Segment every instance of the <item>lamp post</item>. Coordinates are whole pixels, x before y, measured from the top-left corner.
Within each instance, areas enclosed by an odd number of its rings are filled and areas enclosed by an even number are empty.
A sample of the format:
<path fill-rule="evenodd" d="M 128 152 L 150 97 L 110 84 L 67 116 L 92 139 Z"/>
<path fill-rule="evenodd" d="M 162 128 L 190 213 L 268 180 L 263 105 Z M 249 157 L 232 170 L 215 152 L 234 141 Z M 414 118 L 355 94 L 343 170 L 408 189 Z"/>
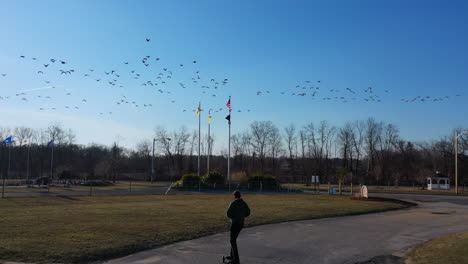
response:
<path fill-rule="evenodd" d="M 456 193 L 458 196 L 458 138 L 463 135 L 463 134 L 468 133 L 468 131 L 464 131 L 460 133 L 456 132 L 455 133 L 455 185 Z"/>
<path fill-rule="evenodd" d="M 155 143 L 156 139 L 154 137 L 153 139 L 152 154 L 152 158 L 151 179 L 151 184 L 153 184 L 155 171 L 154 164 L 154 159 L 155 147 Z"/>

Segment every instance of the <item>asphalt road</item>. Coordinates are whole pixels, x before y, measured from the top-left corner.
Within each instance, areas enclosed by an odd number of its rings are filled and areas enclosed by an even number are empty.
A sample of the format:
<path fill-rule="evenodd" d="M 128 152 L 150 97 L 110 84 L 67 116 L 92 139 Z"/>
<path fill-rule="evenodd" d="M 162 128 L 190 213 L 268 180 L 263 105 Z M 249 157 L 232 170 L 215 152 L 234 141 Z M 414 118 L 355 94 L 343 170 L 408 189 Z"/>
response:
<path fill-rule="evenodd" d="M 276 264 L 323 263 L 327 264 L 382 263 L 376 260 L 392 259 L 393 263 L 403 263 L 401 258 L 391 256 L 402 256 L 409 249 L 430 239 L 451 233 L 468 230 L 468 197 L 459 197 L 435 195 L 379 194 L 381 196 L 416 201 L 419 205 L 410 209 L 366 215 L 302 221 L 284 223 L 247 228 L 242 231 L 238 240 L 241 259 L 241 263 Z M 154 263 L 179 264 L 186 263 L 196 264 L 221 263 L 221 257 L 229 253 L 229 233 L 222 233 L 203 238 L 182 242 L 155 249 L 142 252 L 125 257 L 105 262 L 107 264 L 133 263 L 137 264 Z M 251 213 L 255 213 L 254 207 Z"/>

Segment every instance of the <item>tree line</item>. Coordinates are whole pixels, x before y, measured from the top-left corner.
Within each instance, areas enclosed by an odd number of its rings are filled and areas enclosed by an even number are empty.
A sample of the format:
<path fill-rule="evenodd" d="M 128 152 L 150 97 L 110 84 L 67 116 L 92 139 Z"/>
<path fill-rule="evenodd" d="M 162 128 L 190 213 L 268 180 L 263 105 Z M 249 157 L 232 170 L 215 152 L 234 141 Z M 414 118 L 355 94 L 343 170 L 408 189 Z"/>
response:
<path fill-rule="evenodd" d="M 341 126 L 334 126 L 329 121 L 312 122 L 300 127 L 293 124 L 280 128 L 270 121 L 254 121 L 242 132 L 231 136 L 231 171 L 234 179 L 247 175 L 271 175 L 284 182 L 309 182 L 312 175 L 320 176 L 320 182 L 336 182 L 344 170 L 346 182 L 385 185 L 407 185 L 424 183 L 426 178 L 438 171 L 453 178 L 455 160 L 454 134 L 467 129 L 457 128 L 445 137 L 428 141 L 413 142 L 402 138 L 396 125 L 369 118 L 346 123 Z M 155 146 L 155 180 L 178 180 L 183 174 L 197 172 L 198 160 L 198 130 L 190 131 L 184 127 L 171 131 L 159 126 L 154 130 L 154 139 L 142 139 L 134 149 L 125 148 L 116 142 L 109 146 L 94 143 L 87 145 L 76 144 L 76 136 L 72 130 L 63 128 L 61 124 L 54 123 L 43 129 L 36 129 L 25 127 L 8 128 L 0 126 L 0 138 L 4 139 L 10 136 L 14 138 L 14 144 L 2 144 L 0 150 L 0 174 L 11 179 L 35 179 L 40 177 L 94 179 L 118 180 L 123 179 L 151 179 L 153 142 Z M 213 153 L 215 137 L 202 134 L 200 150 L 202 175 L 208 171 L 206 160 L 210 155 L 210 170 L 217 170 L 226 175 L 227 169 L 227 146 L 220 147 L 218 153 Z M 465 177 L 468 181 L 468 135 L 459 138 L 459 180 L 463 184 Z M 46 145 L 53 139 L 54 146 Z"/>

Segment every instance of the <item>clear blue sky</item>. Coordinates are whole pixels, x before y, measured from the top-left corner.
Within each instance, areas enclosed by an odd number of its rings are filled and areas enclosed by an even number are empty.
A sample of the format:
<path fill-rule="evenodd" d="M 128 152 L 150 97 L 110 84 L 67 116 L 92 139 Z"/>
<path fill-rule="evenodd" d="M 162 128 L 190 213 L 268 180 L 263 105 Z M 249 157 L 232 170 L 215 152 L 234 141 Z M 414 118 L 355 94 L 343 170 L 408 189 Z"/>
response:
<path fill-rule="evenodd" d="M 411 140 L 436 139 L 450 133 L 455 126 L 467 126 L 468 68 L 468 1 L 458 1 L 210 1 L 15 1 L 1 1 L 0 17 L 0 74 L 0 96 L 12 96 L 0 101 L 1 125 L 43 127 L 56 120 L 74 129 L 79 143 L 97 142 L 107 144 L 117 139 L 129 147 L 143 138 L 149 138 L 158 124 L 172 131 L 183 125 L 192 130 L 198 126 L 198 121 L 193 111 L 201 100 L 203 110 L 222 108 L 222 112 L 214 114 L 212 128 L 219 149 L 227 139 L 226 101 L 231 94 L 233 109 L 233 133 L 244 131 L 253 120 L 273 120 L 280 128 L 292 122 L 299 126 L 312 121 L 328 120 L 335 125 L 372 116 L 379 120 L 397 124 L 403 138 Z M 371 94 L 363 91 L 372 86 L 376 101 L 365 102 Z M 401 98 L 410 100 L 418 96 L 428 97 L 424 103 L 419 98 L 413 103 L 402 102 Z M 212 78 L 219 82 L 227 78 L 228 82 L 215 90 Z M 154 83 L 167 81 L 155 87 L 140 85 L 150 80 Z M 135 103 L 116 105 L 124 96 Z M 67 61 L 65 65 L 49 62 L 51 58 Z M 70 75 L 60 75 L 60 70 L 76 70 Z M 148 55 L 149 66 L 144 66 L 141 60 Z M 37 88 L 42 90 L 26 91 L 26 95 L 14 96 L 23 91 Z M 342 96 L 348 98 L 345 104 L 342 99 L 323 100 Z M 120 77 L 105 75 L 113 69 Z M 133 80 L 132 69 L 141 76 Z M 118 80 L 114 86 L 108 84 L 113 78 Z M 170 80 L 164 67 L 173 73 Z M 306 96 L 290 95 L 306 92 Z M 346 88 L 352 89 L 357 94 L 351 94 Z M 316 99 L 310 95 L 317 90 Z M 440 97 L 445 100 L 432 102 Z M 142 104 L 153 104 L 145 108 Z M 193 77 L 200 83 L 193 83 Z M 205 127 L 206 110 L 203 121 Z"/>

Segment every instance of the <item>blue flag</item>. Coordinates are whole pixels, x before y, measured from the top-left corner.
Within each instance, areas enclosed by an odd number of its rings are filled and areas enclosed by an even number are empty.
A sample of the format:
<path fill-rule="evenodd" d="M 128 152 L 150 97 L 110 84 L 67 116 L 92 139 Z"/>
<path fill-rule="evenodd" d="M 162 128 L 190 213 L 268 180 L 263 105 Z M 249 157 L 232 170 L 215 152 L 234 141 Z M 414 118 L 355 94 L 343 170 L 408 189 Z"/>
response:
<path fill-rule="evenodd" d="M 11 136 L 7 138 L 2 142 L 2 144 L 6 144 L 14 142 L 12 141 L 12 137 Z"/>
<path fill-rule="evenodd" d="M 53 146 L 54 144 L 54 140 L 52 140 L 48 142 L 47 146 Z"/>

